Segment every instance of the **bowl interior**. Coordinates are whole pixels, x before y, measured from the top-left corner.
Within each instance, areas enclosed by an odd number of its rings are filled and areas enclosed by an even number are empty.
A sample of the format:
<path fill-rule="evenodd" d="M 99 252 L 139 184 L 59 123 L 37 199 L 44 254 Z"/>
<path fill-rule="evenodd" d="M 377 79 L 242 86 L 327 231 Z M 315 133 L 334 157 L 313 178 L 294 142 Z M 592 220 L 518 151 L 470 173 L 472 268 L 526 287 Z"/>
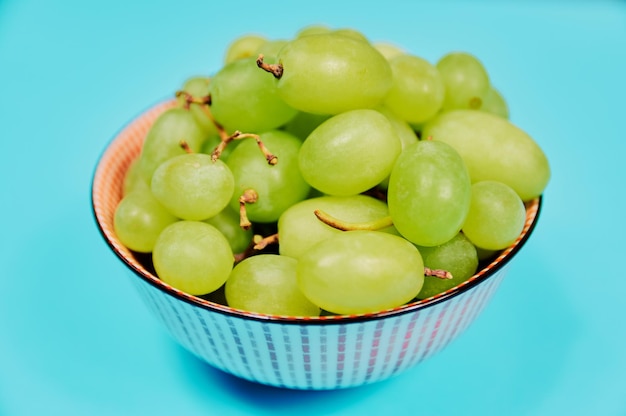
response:
<path fill-rule="evenodd" d="M 179 299 L 210 310 L 254 319 L 273 320 L 284 322 L 316 322 L 344 320 L 355 320 L 379 318 L 392 314 L 403 313 L 427 307 L 463 292 L 487 279 L 492 274 L 507 263 L 524 244 L 530 235 L 537 221 L 541 205 L 541 197 L 528 202 L 526 206 L 527 214 L 523 231 L 514 244 L 503 251 L 468 280 L 436 296 L 372 314 L 310 317 L 299 317 L 267 315 L 238 310 L 213 301 L 187 294 L 163 282 L 150 270 L 145 266 L 145 262 L 124 246 L 117 238 L 114 231 L 113 220 L 116 207 L 122 197 L 124 177 L 129 166 L 139 155 L 146 134 L 152 124 L 161 113 L 176 105 L 175 99 L 158 104 L 141 114 L 115 136 L 103 153 L 96 167 L 92 185 L 92 203 L 96 222 L 105 240 L 116 255 L 122 261 L 140 278 Z"/>

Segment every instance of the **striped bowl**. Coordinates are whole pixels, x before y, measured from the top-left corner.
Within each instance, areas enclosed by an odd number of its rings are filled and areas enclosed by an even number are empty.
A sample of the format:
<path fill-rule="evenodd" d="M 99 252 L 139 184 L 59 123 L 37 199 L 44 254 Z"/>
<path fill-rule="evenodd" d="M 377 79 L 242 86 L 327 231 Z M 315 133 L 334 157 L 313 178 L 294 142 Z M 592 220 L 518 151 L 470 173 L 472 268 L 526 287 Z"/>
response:
<path fill-rule="evenodd" d="M 154 316 L 162 323 L 175 340 L 192 353 L 219 369 L 245 379 L 273 386 L 297 389 L 334 389 L 351 387 L 379 381 L 396 375 L 438 352 L 464 331 L 483 309 L 506 274 L 511 260 L 526 242 L 536 223 L 541 205 L 541 197 L 527 204 L 527 219 L 523 232 L 516 242 L 469 280 L 437 296 L 373 314 L 342 316 L 300 317 L 265 315 L 239 310 L 179 291 L 158 279 L 134 254 L 121 244 L 114 233 L 113 222 L 114 211 L 122 196 L 123 180 L 130 163 L 139 155 L 146 132 L 161 113 L 175 104 L 172 100 L 153 106 L 130 123 L 110 143 L 97 164 L 92 185 L 92 201 L 95 218 L 102 235 L 115 255 L 122 261 L 138 293 Z"/>

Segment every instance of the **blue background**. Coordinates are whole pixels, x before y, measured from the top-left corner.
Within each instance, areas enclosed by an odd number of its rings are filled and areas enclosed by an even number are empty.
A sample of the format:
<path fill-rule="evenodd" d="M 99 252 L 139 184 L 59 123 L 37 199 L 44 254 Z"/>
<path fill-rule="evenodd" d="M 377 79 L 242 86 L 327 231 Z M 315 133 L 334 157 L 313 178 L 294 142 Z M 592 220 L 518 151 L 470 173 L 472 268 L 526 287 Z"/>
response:
<path fill-rule="evenodd" d="M 359 2 L 177 1 L 173 2 L 0 0 L 0 242 L 0 415 L 64 414 L 97 415 L 294 415 L 410 414 L 421 415 L 626 415 L 626 315 L 624 170 L 626 101 L 626 3 L 601 1 L 575 2 L 439 2 L 367 1 Z M 98 157 L 114 134 L 139 112 L 171 94 L 191 75 L 212 73 L 220 67 L 227 44 L 236 37 L 253 31 L 274 38 L 287 38 L 311 22 L 360 29 L 371 39 L 390 41 L 434 62 L 450 50 L 465 50 L 479 57 L 510 104 L 512 121 L 533 136 L 548 154 L 553 172 L 538 227 L 485 312 L 458 340 L 432 359 L 388 381 L 350 390 L 322 392 L 288 391 L 257 385 L 232 377 L 201 363 L 174 343 L 136 296 L 121 263 L 110 253 L 96 229 L 90 209 L 90 181 Z"/>

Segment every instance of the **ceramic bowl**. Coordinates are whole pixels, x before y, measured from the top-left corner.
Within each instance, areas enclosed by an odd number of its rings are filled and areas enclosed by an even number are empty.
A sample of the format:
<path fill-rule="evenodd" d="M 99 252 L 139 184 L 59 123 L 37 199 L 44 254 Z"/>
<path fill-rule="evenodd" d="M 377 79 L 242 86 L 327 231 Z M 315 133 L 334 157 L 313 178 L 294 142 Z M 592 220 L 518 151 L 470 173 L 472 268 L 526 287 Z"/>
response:
<path fill-rule="evenodd" d="M 437 296 L 376 313 L 346 316 L 296 317 L 264 315 L 234 309 L 214 301 L 184 293 L 159 280 L 142 259 L 122 245 L 114 233 L 113 218 L 115 209 L 122 196 L 123 180 L 130 163 L 138 157 L 146 133 L 158 115 L 175 104 L 170 100 L 150 108 L 121 130 L 106 148 L 97 164 L 92 185 L 92 203 L 97 226 L 112 252 L 120 261 L 141 298 L 151 312 L 177 342 L 192 353 L 216 368 L 251 381 L 274 386 L 295 389 L 334 389 L 358 386 L 383 380 L 407 370 L 441 350 L 462 333 L 478 316 L 490 299 L 507 273 L 512 260 L 527 241 L 537 221 L 542 198 L 527 203 L 527 218 L 524 229 L 518 240 L 469 280 Z"/>

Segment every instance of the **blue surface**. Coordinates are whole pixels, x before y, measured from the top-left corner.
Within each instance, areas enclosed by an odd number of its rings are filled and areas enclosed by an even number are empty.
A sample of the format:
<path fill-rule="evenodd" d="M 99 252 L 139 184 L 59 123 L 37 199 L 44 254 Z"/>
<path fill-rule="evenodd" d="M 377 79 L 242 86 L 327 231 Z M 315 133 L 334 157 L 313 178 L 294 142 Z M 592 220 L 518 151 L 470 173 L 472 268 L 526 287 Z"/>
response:
<path fill-rule="evenodd" d="M 626 3 L 601 1 L 509 3 L 481 2 L 452 3 L 382 2 L 341 3 L 322 0 L 293 5 L 257 1 L 225 2 L 109 2 L 0 0 L 0 193 L 3 224 L 0 239 L 0 415 L 83 415 L 350 415 L 354 414 L 487 415 L 626 415 L 626 282 L 623 271 L 625 223 L 624 179 L 626 80 Z M 90 209 L 90 180 L 98 156 L 120 127 L 139 112 L 176 90 L 188 76 L 216 71 L 229 41 L 247 32 L 260 32 L 272 38 L 288 38 L 304 25 L 317 22 L 360 29 L 374 40 L 388 40 L 432 61 L 451 50 L 464 50 L 479 56 L 510 104 L 512 121 L 533 136 L 547 152 L 553 172 L 538 227 L 496 295 L 476 323 L 452 345 L 432 359 L 386 382 L 345 391 L 305 392 L 280 390 L 244 382 L 202 364 L 175 344 L 151 316 L 132 289 L 121 263 L 109 253 L 94 225 Z"/>

